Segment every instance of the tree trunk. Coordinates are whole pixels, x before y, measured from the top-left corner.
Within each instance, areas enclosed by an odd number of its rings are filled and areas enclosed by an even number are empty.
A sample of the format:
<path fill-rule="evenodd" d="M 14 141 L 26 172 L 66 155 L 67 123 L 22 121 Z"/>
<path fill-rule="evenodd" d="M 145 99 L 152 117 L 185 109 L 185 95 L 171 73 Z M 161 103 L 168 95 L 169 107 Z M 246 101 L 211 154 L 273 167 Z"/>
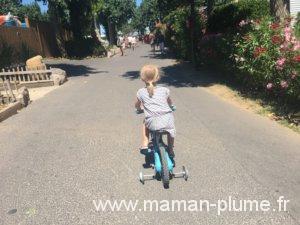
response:
<path fill-rule="evenodd" d="M 95 14 L 93 19 L 94 21 L 94 28 L 93 26 L 91 34 L 93 38 L 96 43 L 101 44 L 101 37 L 100 30 L 97 24 L 97 19 Z"/>
<path fill-rule="evenodd" d="M 116 28 L 114 24 L 109 20 L 111 19 L 108 19 L 108 23 L 109 37 L 109 41 L 110 45 L 116 45 Z"/>
<path fill-rule="evenodd" d="M 190 0 L 191 13 L 190 18 L 190 34 L 191 44 L 190 48 L 191 58 L 193 64 L 195 67 L 196 62 L 195 49 L 196 44 L 195 43 L 196 38 L 195 37 L 195 0 Z"/>
<path fill-rule="evenodd" d="M 276 20 L 282 20 L 288 16 L 289 14 L 288 10 L 289 8 L 289 0 L 270 0 L 270 11 L 272 16 L 276 18 Z"/>
<path fill-rule="evenodd" d="M 65 46 L 65 41 L 60 30 L 59 25 L 60 24 L 58 20 L 59 17 L 58 17 L 56 8 L 55 8 L 50 2 L 48 7 L 50 12 L 51 12 L 50 15 L 52 14 L 53 16 L 51 17 L 52 23 L 53 21 L 55 35 L 57 43 L 60 53 L 62 57 L 66 57 L 67 55 L 66 49 Z"/>
<path fill-rule="evenodd" d="M 213 10 L 215 0 L 207 0 L 207 15 L 210 16 Z"/>

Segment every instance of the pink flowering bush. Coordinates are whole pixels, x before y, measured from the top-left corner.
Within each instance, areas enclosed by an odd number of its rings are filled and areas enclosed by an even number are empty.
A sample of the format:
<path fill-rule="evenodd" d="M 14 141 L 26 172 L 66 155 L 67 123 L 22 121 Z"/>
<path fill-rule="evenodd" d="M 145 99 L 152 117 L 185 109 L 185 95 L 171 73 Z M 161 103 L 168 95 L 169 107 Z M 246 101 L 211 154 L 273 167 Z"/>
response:
<path fill-rule="evenodd" d="M 239 79 L 258 89 L 264 88 L 268 92 L 278 96 L 284 96 L 294 100 L 299 103 L 300 99 L 300 40 L 296 38 L 293 27 L 291 26 L 290 19 L 286 19 L 283 23 L 274 23 L 270 18 L 265 18 L 265 19 L 253 21 L 241 21 L 239 24 L 239 33 L 233 38 L 234 51 L 231 56 L 239 72 Z"/>

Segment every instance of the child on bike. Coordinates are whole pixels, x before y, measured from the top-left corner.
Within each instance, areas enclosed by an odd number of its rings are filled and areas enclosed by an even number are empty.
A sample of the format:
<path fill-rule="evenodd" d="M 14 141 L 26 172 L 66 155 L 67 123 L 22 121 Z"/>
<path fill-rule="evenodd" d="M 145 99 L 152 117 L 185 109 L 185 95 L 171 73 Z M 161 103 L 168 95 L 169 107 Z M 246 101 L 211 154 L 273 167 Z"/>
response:
<path fill-rule="evenodd" d="M 142 129 L 142 134 L 143 140 L 141 149 L 148 149 L 149 139 L 149 130 L 162 130 L 168 132 L 168 147 L 170 157 L 174 158 L 174 153 L 173 149 L 176 130 L 175 128 L 173 112 L 171 108 L 173 107 L 169 89 L 165 87 L 157 86 L 156 84 L 160 77 L 159 74 L 159 70 L 156 66 L 152 65 L 145 65 L 141 70 L 140 74 L 141 80 L 145 82 L 145 87 L 138 90 L 137 95 L 137 100 L 135 106 L 137 110 L 144 110 L 145 118 Z"/>

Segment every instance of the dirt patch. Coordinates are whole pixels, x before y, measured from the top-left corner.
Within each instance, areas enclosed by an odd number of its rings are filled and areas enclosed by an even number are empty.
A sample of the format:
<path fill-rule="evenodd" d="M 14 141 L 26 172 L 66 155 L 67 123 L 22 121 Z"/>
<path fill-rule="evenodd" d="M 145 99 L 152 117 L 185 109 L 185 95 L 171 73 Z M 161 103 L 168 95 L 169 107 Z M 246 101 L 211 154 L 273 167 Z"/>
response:
<path fill-rule="evenodd" d="M 58 88 L 60 86 L 52 86 L 48 87 L 34 88 L 29 89 L 30 99 L 33 101 L 35 101 L 43 97 L 52 91 Z"/>
<path fill-rule="evenodd" d="M 0 111 L 6 107 L 6 105 L 0 105 Z"/>
<path fill-rule="evenodd" d="M 58 88 L 60 86 L 49 86 L 47 87 L 31 88 L 28 89 L 31 101 L 35 101 L 43 97 L 52 91 Z M 14 95 L 17 96 L 18 94 L 18 92 L 14 90 L 13 91 Z M 6 94 L 3 90 L 0 94 L 6 95 Z M 1 108 L 2 104 L 1 106 L 0 104 L 0 110 Z"/>
<path fill-rule="evenodd" d="M 227 86 L 225 85 L 218 84 L 214 84 L 212 85 L 205 88 L 205 89 L 210 92 L 219 96 L 224 100 L 229 102 L 241 108 L 251 110 L 258 113 L 259 112 L 264 109 L 259 101 L 255 101 L 247 98 L 242 97 L 238 92 L 233 90 Z"/>

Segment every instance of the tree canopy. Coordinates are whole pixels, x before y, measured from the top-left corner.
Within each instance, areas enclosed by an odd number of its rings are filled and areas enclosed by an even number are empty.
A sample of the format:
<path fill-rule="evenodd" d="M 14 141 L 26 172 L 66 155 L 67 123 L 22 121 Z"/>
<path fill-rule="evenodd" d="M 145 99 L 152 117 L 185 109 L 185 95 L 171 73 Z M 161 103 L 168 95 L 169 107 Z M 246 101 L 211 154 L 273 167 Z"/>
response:
<path fill-rule="evenodd" d="M 10 12 L 15 15 L 17 15 L 19 9 L 21 5 L 21 1 L 19 0 L 0 0 L 0 14 L 6 14 Z"/>
<path fill-rule="evenodd" d="M 111 30 L 110 34 L 114 35 L 116 28 L 121 28 L 129 19 L 133 17 L 136 5 L 134 0 L 37 0 L 40 1 L 47 2 L 49 7 L 49 15 L 57 22 L 65 26 L 70 28 L 73 32 L 75 38 L 79 39 L 89 35 L 93 32 L 95 20 L 100 20 L 105 27 L 107 31 Z"/>
<path fill-rule="evenodd" d="M 30 4 L 26 5 L 21 5 L 22 1 L 18 0 L 0 0 L 0 14 L 6 14 L 10 12 L 13 16 L 18 16 L 20 20 L 24 20 L 25 15 L 26 16 L 31 20 L 36 21 L 40 21 L 47 20 L 47 14 L 41 12 L 40 6 L 39 6 L 37 2 L 34 2 Z"/>
<path fill-rule="evenodd" d="M 26 16 L 32 21 L 44 21 L 48 20 L 48 16 L 46 13 L 42 13 L 40 7 L 37 2 L 34 2 L 28 5 L 23 5 L 21 6 L 17 15 L 22 19 Z"/>

